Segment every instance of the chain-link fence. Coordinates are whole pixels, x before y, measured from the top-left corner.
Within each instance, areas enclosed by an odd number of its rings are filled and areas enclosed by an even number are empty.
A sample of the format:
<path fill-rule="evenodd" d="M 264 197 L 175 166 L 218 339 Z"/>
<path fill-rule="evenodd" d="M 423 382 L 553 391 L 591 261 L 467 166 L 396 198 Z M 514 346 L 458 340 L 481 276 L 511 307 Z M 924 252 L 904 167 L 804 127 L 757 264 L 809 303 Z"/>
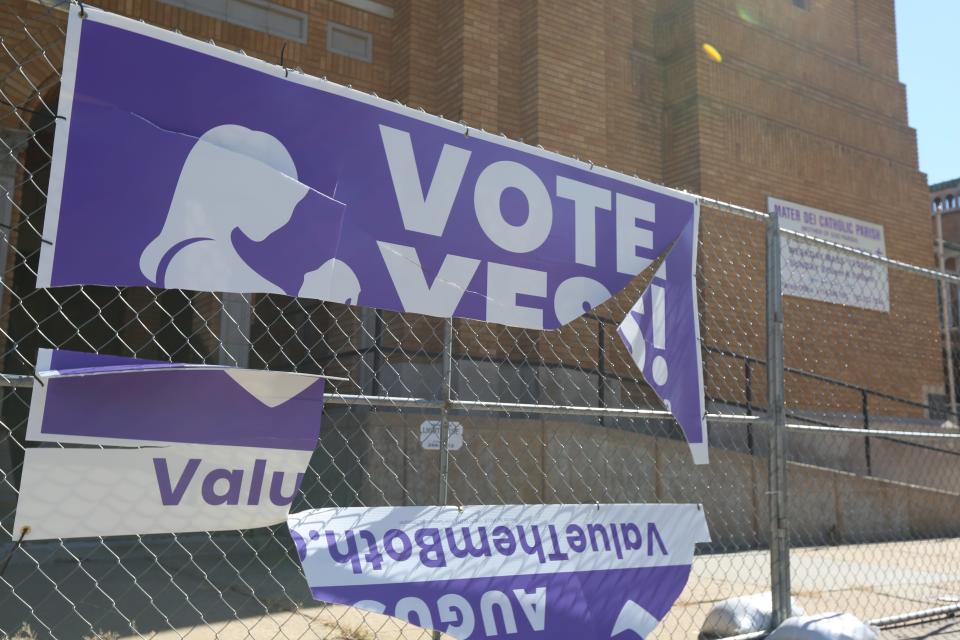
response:
<path fill-rule="evenodd" d="M 726 598 L 766 592 L 792 596 L 809 612 L 839 610 L 886 623 L 899 614 L 956 611 L 960 593 L 960 435 L 949 412 L 939 305 L 942 283 L 957 284 L 958 277 L 838 247 L 777 228 L 766 214 L 703 199 L 698 269 L 704 378 L 709 410 L 711 465 L 694 466 L 679 429 L 640 378 L 615 329 L 652 274 L 645 273 L 613 300 L 557 332 L 536 332 L 465 320 L 445 320 L 273 295 L 252 296 L 143 288 L 79 287 L 35 289 L 66 19 L 62 8 L 21 0 L 0 5 L 0 208 L 2 422 L 0 426 L 0 525 L 7 541 L 0 549 L 0 633 L 10 637 L 428 638 L 431 633 L 370 612 L 312 601 L 284 528 L 16 544 L 13 524 L 36 350 L 52 347 L 191 363 L 218 363 L 343 377 L 330 389 L 321 438 L 293 510 L 323 506 L 529 503 L 702 502 L 714 541 L 699 549 L 687 589 L 655 633 L 656 638 L 694 638 L 713 604 Z M 862 283 L 846 303 L 828 302 L 837 281 Z M 833 279 L 802 272 L 804 260 L 834 265 Z M 137 16 L 138 3 L 107 2 L 105 7 Z M 786 297 L 768 289 L 782 277 Z"/>

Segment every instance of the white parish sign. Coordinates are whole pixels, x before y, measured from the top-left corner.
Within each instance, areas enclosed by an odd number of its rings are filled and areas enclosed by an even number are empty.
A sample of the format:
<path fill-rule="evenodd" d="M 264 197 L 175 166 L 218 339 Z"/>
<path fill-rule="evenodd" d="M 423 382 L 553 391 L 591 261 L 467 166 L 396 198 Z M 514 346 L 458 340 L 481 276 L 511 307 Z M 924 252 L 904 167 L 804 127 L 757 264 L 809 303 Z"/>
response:
<path fill-rule="evenodd" d="M 781 239 L 781 265 L 784 294 L 803 298 L 885 312 L 889 312 L 888 268 L 877 263 L 839 251 L 784 235 Z M 776 198 L 768 197 L 768 212 L 779 217 L 781 227 L 827 240 L 879 256 L 886 256 L 883 226 Z"/>

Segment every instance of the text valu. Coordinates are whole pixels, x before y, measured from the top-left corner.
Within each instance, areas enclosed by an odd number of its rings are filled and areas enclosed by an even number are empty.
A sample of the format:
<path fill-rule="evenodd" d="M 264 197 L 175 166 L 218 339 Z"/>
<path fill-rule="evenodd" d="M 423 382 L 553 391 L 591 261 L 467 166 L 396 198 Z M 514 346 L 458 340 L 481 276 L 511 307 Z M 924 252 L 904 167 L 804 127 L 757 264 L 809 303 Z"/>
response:
<path fill-rule="evenodd" d="M 202 500 L 209 505 L 238 505 L 242 502 L 251 506 L 261 504 L 265 482 L 267 461 L 263 459 L 255 459 L 253 468 L 249 473 L 249 480 L 245 481 L 245 469 L 214 468 L 204 474 L 202 481 L 199 481 Z M 180 475 L 172 476 L 166 458 L 154 458 L 153 463 L 162 504 L 166 506 L 179 506 L 191 487 L 203 460 L 199 458 L 189 458 Z M 279 470 L 272 472 L 267 494 L 271 503 L 277 506 L 286 506 L 292 503 L 302 481 L 304 473 Z M 284 490 L 284 481 L 286 475 L 296 475 L 292 486 Z"/>

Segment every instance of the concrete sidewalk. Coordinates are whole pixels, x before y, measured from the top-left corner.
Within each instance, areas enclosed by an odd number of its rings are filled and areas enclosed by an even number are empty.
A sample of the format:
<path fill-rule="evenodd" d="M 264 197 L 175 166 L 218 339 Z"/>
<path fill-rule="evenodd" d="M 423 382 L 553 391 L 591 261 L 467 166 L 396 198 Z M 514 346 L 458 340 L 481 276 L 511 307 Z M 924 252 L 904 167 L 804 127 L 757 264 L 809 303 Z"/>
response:
<path fill-rule="evenodd" d="M 935 540 L 791 549 L 791 587 L 795 598 L 808 614 L 836 611 L 850 613 L 865 620 L 954 604 L 960 593 L 960 539 Z M 768 591 L 770 575 L 769 556 L 766 551 L 702 556 L 697 558 L 686 590 L 652 637 L 660 639 L 693 638 L 700 629 L 708 611 L 717 601 L 730 597 Z"/>
<path fill-rule="evenodd" d="M 274 539 L 202 539 L 186 543 L 166 539 L 141 546 L 109 550 L 98 544 L 86 549 L 70 547 L 73 557 L 61 550 L 41 559 L 42 548 L 27 548 L 27 552 L 41 560 L 40 568 L 20 551 L 0 583 L 0 632 L 13 635 L 26 621 L 38 637 L 83 638 L 95 630 L 109 638 L 146 637 L 161 639 L 320 638 L 332 640 L 353 640 L 430 638 L 430 633 L 387 617 L 335 605 L 324 606 L 311 600 L 297 564 Z M 845 611 L 867 619 L 951 604 L 960 594 L 960 539 L 792 549 L 793 591 L 806 612 Z M 720 599 L 768 591 L 769 557 L 766 551 L 697 556 L 686 591 L 650 639 L 695 638 L 710 607 Z M 892 638 L 913 638 L 907 628 L 896 631 Z M 945 633 L 956 633 L 957 625 L 947 625 Z"/>

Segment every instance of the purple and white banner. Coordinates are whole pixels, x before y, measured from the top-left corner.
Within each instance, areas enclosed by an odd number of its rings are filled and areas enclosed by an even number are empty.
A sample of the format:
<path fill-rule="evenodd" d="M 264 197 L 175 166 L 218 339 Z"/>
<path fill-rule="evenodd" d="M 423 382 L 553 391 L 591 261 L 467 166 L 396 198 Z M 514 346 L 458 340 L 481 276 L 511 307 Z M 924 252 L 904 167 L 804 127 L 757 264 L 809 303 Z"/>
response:
<path fill-rule="evenodd" d="M 710 541 L 704 514 L 700 505 L 608 505 L 523 505 L 447 507 L 396 507 L 320 509 L 291 514 L 287 520 L 313 596 L 320 601 L 341 603 L 393 616 L 425 628 L 439 630 L 459 640 L 495 637 L 526 639 L 574 640 L 647 637 L 684 590 L 690 571 L 696 543 Z"/>
<path fill-rule="evenodd" d="M 71 6 L 56 132 L 47 208 L 37 287 L 89 284 L 149 286 L 244 293 L 276 293 L 444 317 L 463 317 L 531 329 L 554 329 L 571 322 L 620 291 L 663 253 L 676 254 L 663 285 L 668 297 L 690 296 L 683 309 L 694 315 L 668 330 L 664 349 L 672 385 L 697 385 L 700 374 L 695 288 L 692 292 L 699 213 L 695 197 L 497 136 L 145 24 L 89 8 L 84 19 Z M 696 362 L 669 355 L 674 348 L 697 351 Z M 706 445 L 706 433 L 690 431 L 691 443 Z"/>
<path fill-rule="evenodd" d="M 254 528 L 284 522 L 319 436 L 323 404 L 324 379 L 311 375 L 199 365 L 184 365 L 76 352 L 43 350 L 38 354 L 37 377 L 41 383 L 34 384 L 26 439 L 33 441 L 123 447 L 110 449 L 72 448 L 30 448 L 26 450 L 14 530 L 31 527 L 26 539 L 77 537 Z"/>

